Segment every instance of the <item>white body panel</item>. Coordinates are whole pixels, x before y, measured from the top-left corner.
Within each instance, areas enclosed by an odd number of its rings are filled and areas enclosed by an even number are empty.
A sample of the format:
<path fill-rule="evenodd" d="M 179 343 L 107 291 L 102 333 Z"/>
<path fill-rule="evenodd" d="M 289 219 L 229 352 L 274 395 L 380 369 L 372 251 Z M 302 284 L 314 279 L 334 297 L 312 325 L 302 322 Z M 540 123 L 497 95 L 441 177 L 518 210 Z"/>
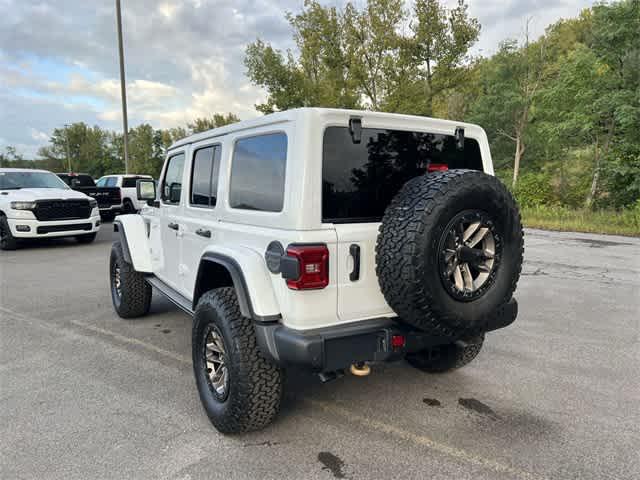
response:
<path fill-rule="evenodd" d="M 120 215 L 118 218 L 119 228 L 122 228 L 125 234 L 129 251 L 134 269 L 139 272 L 152 273 L 153 269 L 149 239 L 147 234 L 149 222 L 139 215 Z"/>
<path fill-rule="evenodd" d="M 465 128 L 465 137 L 478 140 L 485 173 L 494 173 L 486 133 L 478 126 L 457 122 L 412 116 L 332 109 L 298 109 L 266 116 L 194 135 L 178 142 L 169 149 L 168 156 L 185 151 L 181 204 L 177 206 L 161 204 L 160 208 L 145 208 L 141 214 L 150 224 L 148 241 L 140 242 L 142 249 L 148 249 L 153 273 L 187 298 L 192 299 L 198 268 L 203 254 L 207 251 L 225 253 L 241 265 L 255 312 L 264 316 L 281 313 L 283 325 L 299 330 L 304 330 L 346 323 L 356 320 L 395 315 L 382 296 L 375 272 L 375 244 L 379 223 L 332 224 L 322 222 L 322 156 L 324 130 L 330 126 L 347 126 L 351 116 L 361 118 L 363 128 L 381 128 L 453 135 L 457 127 Z M 233 149 L 238 138 L 285 131 L 287 138 L 287 158 L 283 210 L 278 212 L 233 209 L 229 203 L 229 186 Z M 269 272 L 263 255 L 271 241 L 278 241 L 285 247 L 293 243 L 325 243 L 329 251 L 329 286 L 319 290 L 296 291 L 289 289 L 281 275 Z M 188 204 L 193 156 L 196 148 L 214 144 L 222 145 L 216 206 L 209 208 L 192 207 Z M 349 279 L 353 261 L 349 253 L 351 243 L 361 247 L 360 279 L 354 282 Z M 204 238 L 194 233 L 199 228 L 209 230 L 212 238 Z M 179 223 L 179 231 L 170 230 L 167 225 L 171 222 Z"/>

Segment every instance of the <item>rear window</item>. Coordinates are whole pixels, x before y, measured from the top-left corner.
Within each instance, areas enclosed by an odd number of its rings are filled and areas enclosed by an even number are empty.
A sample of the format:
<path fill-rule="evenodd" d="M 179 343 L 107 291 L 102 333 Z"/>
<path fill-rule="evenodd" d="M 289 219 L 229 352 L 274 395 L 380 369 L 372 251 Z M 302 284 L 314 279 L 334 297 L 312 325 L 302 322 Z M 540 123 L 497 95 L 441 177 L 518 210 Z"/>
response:
<path fill-rule="evenodd" d="M 455 136 L 419 132 L 379 129 L 362 129 L 362 142 L 355 144 L 347 127 L 330 127 L 325 130 L 323 145 L 323 157 L 322 214 L 323 222 L 338 223 L 380 222 L 385 209 L 402 186 L 410 179 L 426 173 L 429 164 L 446 164 L 450 169 L 459 168 L 482 170 L 482 162 L 478 141 L 466 137 L 463 150 L 457 150 Z"/>
<path fill-rule="evenodd" d="M 68 186 L 75 187 L 91 187 L 96 186 L 91 176 L 87 175 L 76 175 L 60 174 L 58 175 Z"/>
<path fill-rule="evenodd" d="M 279 212 L 283 209 L 285 176 L 287 149 L 287 137 L 285 133 L 276 133 L 240 139 L 236 143 L 233 155 L 231 173 L 229 201 L 232 208 L 274 212 Z"/>

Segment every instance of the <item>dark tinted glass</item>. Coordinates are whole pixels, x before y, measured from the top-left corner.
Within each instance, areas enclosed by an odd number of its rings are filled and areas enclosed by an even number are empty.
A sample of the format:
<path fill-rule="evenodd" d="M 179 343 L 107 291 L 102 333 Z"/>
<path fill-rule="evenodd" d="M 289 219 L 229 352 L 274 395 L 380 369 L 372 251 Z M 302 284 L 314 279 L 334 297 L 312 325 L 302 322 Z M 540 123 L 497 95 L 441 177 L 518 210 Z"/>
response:
<path fill-rule="evenodd" d="M 381 220 L 385 209 L 402 186 L 413 177 L 426 173 L 429 164 L 446 164 L 451 169 L 458 168 L 483 169 L 478 142 L 467 137 L 463 150 L 457 150 L 455 136 L 414 132 L 363 128 L 361 144 L 354 144 L 347 127 L 329 127 L 325 132 L 323 146 L 323 222 L 376 222 Z"/>
<path fill-rule="evenodd" d="M 169 159 L 162 185 L 161 199 L 167 203 L 179 203 L 182 184 L 182 179 L 184 163 L 185 158 L 184 154 L 178 154 Z"/>
<path fill-rule="evenodd" d="M 0 172 L 0 190 L 5 190 L 27 188 L 52 188 L 67 189 L 69 188 L 59 177 L 52 173 L 35 171 L 10 171 L 8 172 Z"/>
<path fill-rule="evenodd" d="M 242 139 L 236 143 L 233 155 L 229 199 L 231 207 L 236 208 L 277 212 L 282 210 L 284 198 L 284 189 L 287 149 L 287 136 L 283 133 L 278 133 Z"/>
<path fill-rule="evenodd" d="M 140 179 L 150 179 L 147 177 L 124 177 L 122 183 L 122 187 L 125 188 L 136 188 L 137 180 Z"/>
<path fill-rule="evenodd" d="M 95 186 L 95 183 L 92 177 L 88 175 L 75 175 L 77 176 L 72 176 L 70 180 L 74 184 L 71 186 L 82 187 L 91 187 Z"/>
<path fill-rule="evenodd" d="M 193 164 L 191 182 L 191 203 L 195 205 L 210 206 L 215 206 L 217 199 L 217 188 L 221 149 L 220 146 L 212 146 L 197 150 L 194 157 Z"/>

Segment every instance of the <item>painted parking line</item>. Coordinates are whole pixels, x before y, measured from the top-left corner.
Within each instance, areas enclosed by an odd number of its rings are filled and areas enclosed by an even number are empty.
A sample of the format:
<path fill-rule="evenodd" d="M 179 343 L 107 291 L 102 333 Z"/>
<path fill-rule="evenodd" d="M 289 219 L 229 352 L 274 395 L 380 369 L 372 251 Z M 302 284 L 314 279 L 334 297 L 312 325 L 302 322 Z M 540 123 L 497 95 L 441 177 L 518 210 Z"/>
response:
<path fill-rule="evenodd" d="M 305 397 L 302 401 L 310 405 L 334 416 L 338 416 L 373 431 L 388 435 L 405 442 L 429 449 L 452 458 L 456 460 L 488 469 L 497 473 L 509 475 L 515 478 L 530 480 L 543 480 L 545 477 L 518 469 L 509 465 L 439 442 L 425 435 L 414 433 L 384 422 L 361 415 L 334 402 L 329 402 Z M 186 365 L 191 365 L 191 358 L 162 348 L 147 342 L 122 335 L 118 333 L 77 320 L 72 320 L 68 322 L 84 331 L 95 333 L 122 343 L 135 346 L 176 361 Z M 59 324 L 22 314 L 0 306 L 0 311 L 16 319 L 59 331 L 70 331 Z"/>

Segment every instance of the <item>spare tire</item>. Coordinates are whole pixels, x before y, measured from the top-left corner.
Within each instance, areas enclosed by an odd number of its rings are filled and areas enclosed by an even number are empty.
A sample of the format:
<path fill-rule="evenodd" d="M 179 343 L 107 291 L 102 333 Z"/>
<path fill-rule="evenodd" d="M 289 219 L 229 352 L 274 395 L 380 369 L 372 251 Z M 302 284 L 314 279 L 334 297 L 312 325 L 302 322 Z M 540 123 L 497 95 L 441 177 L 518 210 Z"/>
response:
<path fill-rule="evenodd" d="M 376 247 L 376 271 L 382 292 L 387 302 L 403 321 L 434 335 L 457 338 L 482 332 L 490 319 L 502 305 L 512 298 L 520 274 L 524 249 L 522 228 L 519 211 L 512 195 L 498 179 L 479 171 L 467 170 L 451 170 L 431 173 L 412 179 L 404 185 L 386 209 L 379 231 Z"/>

